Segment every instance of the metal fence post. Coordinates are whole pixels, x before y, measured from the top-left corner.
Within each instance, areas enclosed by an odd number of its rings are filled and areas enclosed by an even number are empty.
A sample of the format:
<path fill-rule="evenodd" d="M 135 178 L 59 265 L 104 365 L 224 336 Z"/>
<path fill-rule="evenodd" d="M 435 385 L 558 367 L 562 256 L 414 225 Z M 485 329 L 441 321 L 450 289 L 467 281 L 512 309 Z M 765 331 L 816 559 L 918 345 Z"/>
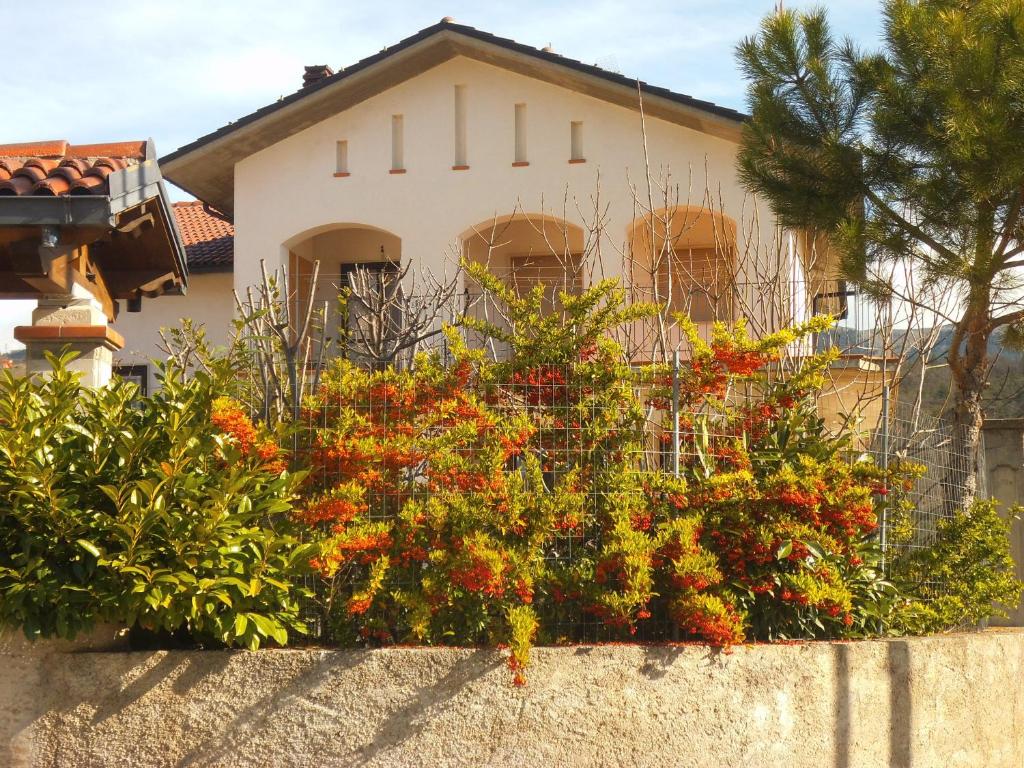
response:
<path fill-rule="evenodd" d="M 673 352 L 672 375 L 672 463 L 673 477 L 678 478 L 680 474 L 680 373 L 680 355 L 678 350 Z M 674 622 L 671 631 L 673 641 L 678 642 L 681 634 L 679 624 Z"/>
<path fill-rule="evenodd" d="M 883 381 L 882 394 L 882 415 L 881 454 L 880 461 L 883 472 L 887 474 L 889 463 L 890 437 L 890 389 L 887 381 Z M 887 497 L 883 497 L 882 504 L 882 512 L 880 524 L 880 544 L 882 552 L 882 568 L 884 572 L 886 566 L 888 515 Z M 887 476 L 884 481 L 887 485 Z"/>
<path fill-rule="evenodd" d="M 677 478 L 680 476 L 680 356 L 678 350 L 673 353 L 672 392 L 672 466 L 673 476 Z"/>

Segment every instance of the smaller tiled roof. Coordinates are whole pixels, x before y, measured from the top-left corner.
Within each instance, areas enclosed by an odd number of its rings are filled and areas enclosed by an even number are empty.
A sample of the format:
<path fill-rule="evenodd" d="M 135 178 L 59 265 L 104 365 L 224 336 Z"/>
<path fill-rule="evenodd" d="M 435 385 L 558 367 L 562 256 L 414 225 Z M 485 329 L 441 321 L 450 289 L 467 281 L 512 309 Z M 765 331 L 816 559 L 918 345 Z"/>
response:
<path fill-rule="evenodd" d="M 189 269 L 195 271 L 229 269 L 233 266 L 233 251 L 234 227 L 228 220 L 215 214 L 201 201 L 173 203 L 173 211 L 185 249 Z"/>
<path fill-rule="evenodd" d="M 79 145 L 73 145 L 64 140 L 48 141 L 0 145 L 0 196 L 110 195 L 106 177 L 111 173 L 137 164 L 146 158 L 147 142 L 140 141 Z"/>

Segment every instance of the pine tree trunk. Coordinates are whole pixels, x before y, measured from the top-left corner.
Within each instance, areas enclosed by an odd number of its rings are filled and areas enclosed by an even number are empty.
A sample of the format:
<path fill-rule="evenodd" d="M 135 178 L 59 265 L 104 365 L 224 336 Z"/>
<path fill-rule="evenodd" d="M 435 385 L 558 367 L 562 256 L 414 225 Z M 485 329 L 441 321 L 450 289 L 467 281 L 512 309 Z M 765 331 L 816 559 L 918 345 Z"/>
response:
<path fill-rule="evenodd" d="M 983 385 L 971 381 L 956 390 L 953 408 L 951 454 L 948 462 L 949 475 L 947 495 L 948 505 L 947 513 L 968 509 L 977 496 L 979 488 L 980 457 L 983 416 L 981 397 Z M 968 379 L 976 379 L 974 375 L 968 374 Z"/>
<path fill-rule="evenodd" d="M 982 403 L 989 368 L 988 343 L 990 334 L 987 295 L 970 301 L 963 318 L 958 325 L 949 354 L 949 363 L 955 388 L 951 418 L 953 431 L 946 484 L 947 514 L 969 508 L 979 493 L 980 457 L 982 429 L 984 417 Z"/>

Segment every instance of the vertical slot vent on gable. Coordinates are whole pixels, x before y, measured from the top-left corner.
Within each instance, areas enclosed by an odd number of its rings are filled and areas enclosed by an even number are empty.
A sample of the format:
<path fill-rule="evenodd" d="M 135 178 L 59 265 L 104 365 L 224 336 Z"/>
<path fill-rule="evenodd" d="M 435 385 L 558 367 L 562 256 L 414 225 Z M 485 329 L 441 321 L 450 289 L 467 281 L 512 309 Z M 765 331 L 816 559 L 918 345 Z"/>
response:
<path fill-rule="evenodd" d="M 526 103 L 520 103 L 515 105 L 514 118 L 514 135 L 515 139 L 514 148 L 515 156 L 514 165 L 527 165 L 527 138 L 526 115 Z"/>
<path fill-rule="evenodd" d="M 584 162 L 583 143 L 583 121 L 572 121 L 570 124 L 570 162 Z"/>
<path fill-rule="evenodd" d="M 348 151 L 348 143 L 346 140 L 336 141 L 336 164 L 335 175 L 340 176 L 345 176 L 349 175 Z"/>
<path fill-rule="evenodd" d="M 405 170 L 404 161 L 404 124 L 403 115 L 398 114 L 392 116 L 392 172 L 400 172 Z"/>
<path fill-rule="evenodd" d="M 466 95 L 466 85 L 454 85 L 454 156 L 453 169 L 461 170 L 468 168 L 467 141 Z"/>

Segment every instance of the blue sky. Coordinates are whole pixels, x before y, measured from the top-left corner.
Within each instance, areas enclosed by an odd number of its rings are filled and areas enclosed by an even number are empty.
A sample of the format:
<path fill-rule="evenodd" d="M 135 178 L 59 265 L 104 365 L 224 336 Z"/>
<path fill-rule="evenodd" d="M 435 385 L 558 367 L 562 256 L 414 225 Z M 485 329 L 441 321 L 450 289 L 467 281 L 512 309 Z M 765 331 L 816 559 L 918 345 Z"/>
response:
<path fill-rule="evenodd" d="M 733 54 L 735 43 L 756 30 L 760 19 L 775 7 L 775 0 L 690 0 L 631 2 L 546 2 L 523 0 L 513 3 L 452 1 L 443 3 L 403 0 L 373 3 L 330 0 L 47 0 L 43 2 L 0 0 L 5 27 L 5 60 L 10 63 L 0 83 L 0 143 L 62 138 L 78 143 L 153 138 L 161 155 L 299 88 L 303 65 L 327 63 L 338 70 L 450 15 L 460 22 L 540 48 L 549 43 L 561 54 L 730 107 L 744 109 L 743 85 Z M 877 0 L 828 0 L 827 5 L 835 30 L 871 48 L 877 45 L 881 18 Z M 10 328 L 29 321 L 32 302 L 0 302 L 0 351 L 11 346 Z M 816 3 L 786 1 L 786 7 L 807 7 Z"/>

